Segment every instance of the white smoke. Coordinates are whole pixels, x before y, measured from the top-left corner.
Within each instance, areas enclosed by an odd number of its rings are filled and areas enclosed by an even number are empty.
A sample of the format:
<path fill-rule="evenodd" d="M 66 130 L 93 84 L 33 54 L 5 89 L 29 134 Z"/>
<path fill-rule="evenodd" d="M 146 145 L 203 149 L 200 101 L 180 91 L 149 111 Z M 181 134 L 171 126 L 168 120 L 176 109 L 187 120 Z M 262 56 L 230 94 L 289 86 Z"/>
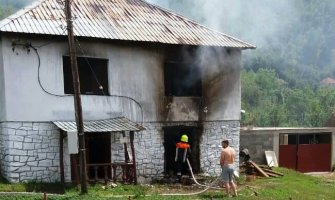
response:
<path fill-rule="evenodd" d="M 276 43 L 278 39 L 285 30 L 286 32 L 290 22 L 296 18 L 296 12 L 294 5 L 294 1 L 288 0 L 224 0 L 146 0 L 150 3 L 152 3 L 186 16 L 207 26 L 214 29 L 233 36 L 260 47 L 266 46 L 270 44 Z"/>

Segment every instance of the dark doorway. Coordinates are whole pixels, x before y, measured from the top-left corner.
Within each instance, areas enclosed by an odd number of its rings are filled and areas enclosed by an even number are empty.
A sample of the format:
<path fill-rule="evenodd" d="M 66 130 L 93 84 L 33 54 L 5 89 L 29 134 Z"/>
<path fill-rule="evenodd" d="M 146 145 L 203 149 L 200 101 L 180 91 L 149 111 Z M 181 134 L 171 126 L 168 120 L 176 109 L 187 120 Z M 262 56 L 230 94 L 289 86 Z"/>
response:
<path fill-rule="evenodd" d="M 111 133 L 85 133 L 85 139 L 87 152 L 86 156 L 87 162 L 88 165 L 95 164 L 104 164 L 111 163 Z M 90 179 L 94 178 L 95 174 L 94 173 L 94 167 L 89 167 L 88 169 L 88 175 Z M 104 170 L 101 166 L 98 169 L 98 178 L 100 179 L 104 178 Z M 110 172 L 108 175 L 109 179 L 111 177 Z M 111 172 L 110 168 L 108 171 Z"/>
<path fill-rule="evenodd" d="M 179 142 L 182 135 L 185 134 L 188 136 L 189 144 L 190 144 L 192 153 L 189 159 L 192 167 L 193 173 L 200 173 L 200 139 L 202 131 L 202 128 L 198 127 L 184 126 L 176 126 L 172 127 L 164 127 L 164 160 L 165 158 L 164 165 L 164 173 L 169 175 L 176 174 L 175 156 L 176 150 L 176 143 Z M 184 170 L 183 168 L 183 173 L 186 174 L 189 172 L 186 164 Z"/>

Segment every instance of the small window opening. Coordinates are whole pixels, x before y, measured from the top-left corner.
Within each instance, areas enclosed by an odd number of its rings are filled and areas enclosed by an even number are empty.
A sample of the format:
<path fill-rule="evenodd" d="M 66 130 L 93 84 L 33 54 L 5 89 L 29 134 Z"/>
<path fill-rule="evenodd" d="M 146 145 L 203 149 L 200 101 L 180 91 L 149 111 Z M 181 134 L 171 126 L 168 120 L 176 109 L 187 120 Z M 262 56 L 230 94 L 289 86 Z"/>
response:
<path fill-rule="evenodd" d="M 80 82 L 80 86 L 81 94 L 92 95 L 109 95 L 108 80 L 108 60 L 106 59 L 93 58 L 83 57 L 77 57 L 78 69 L 79 76 Z M 64 90 L 65 94 L 74 94 L 73 85 L 72 73 L 70 60 L 70 56 L 63 56 L 63 61 L 64 83 Z"/>

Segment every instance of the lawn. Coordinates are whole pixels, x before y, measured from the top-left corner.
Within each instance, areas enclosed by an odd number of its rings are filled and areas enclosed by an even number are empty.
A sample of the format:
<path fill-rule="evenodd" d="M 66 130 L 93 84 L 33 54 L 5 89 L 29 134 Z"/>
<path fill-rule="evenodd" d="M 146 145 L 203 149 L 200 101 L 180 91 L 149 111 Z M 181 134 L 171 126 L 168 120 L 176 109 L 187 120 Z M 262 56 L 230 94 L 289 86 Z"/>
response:
<path fill-rule="evenodd" d="M 267 200 L 274 199 L 310 200 L 321 199 L 328 200 L 335 199 L 335 177 L 334 172 L 332 175 L 314 176 L 302 174 L 294 171 L 282 168 L 277 168 L 276 171 L 284 173 L 284 177 L 274 178 L 262 178 L 258 177 L 255 181 L 249 182 L 245 182 L 244 175 L 239 178 L 239 194 L 237 198 L 242 200 L 247 199 Z M 52 195 L 48 194 L 48 200 L 67 200 L 112 199 L 156 199 L 163 200 L 172 199 L 176 200 L 181 199 L 185 200 L 206 199 L 223 199 L 224 192 L 221 190 L 210 189 L 200 194 L 188 195 L 186 194 L 198 193 L 206 188 L 195 186 L 167 185 L 156 184 L 152 185 L 120 185 L 115 186 L 107 185 L 108 186 L 100 185 L 90 186 L 89 191 L 87 195 L 80 195 L 80 188 L 76 187 L 66 187 L 64 195 Z M 0 199 L 7 200 L 17 199 L 18 200 L 28 200 L 43 199 L 43 191 L 62 191 L 64 188 L 59 184 L 26 183 L 16 184 L 10 184 L 2 180 L 0 184 Z M 11 193 L 14 192 L 28 192 L 30 193 Z"/>

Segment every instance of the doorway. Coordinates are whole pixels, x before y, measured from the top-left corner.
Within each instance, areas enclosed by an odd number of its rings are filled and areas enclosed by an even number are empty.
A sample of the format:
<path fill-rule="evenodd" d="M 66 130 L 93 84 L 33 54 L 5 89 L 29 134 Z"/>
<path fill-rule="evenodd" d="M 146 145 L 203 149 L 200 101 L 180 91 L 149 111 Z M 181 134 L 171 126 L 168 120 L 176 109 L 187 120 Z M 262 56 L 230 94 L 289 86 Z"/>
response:
<path fill-rule="evenodd" d="M 85 133 L 85 139 L 87 152 L 86 156 L 86 160 L 88 165 L 93 164 L 106 164 L 111 163 L 111 133 L 107 132 L 103 133 Z M 99 167 L 98 170 L 98 178 L 100 179 L 104 178 L 104 171 L 103 167 Z M 88 170 L 88 174 L 89 178 L 93 178 L 94 176 L 94 167 L 89 167 Z M 110 169 L 108 169 L 108 177 L 111 178 Z"/>
<path fill-rule="evenodd" d="M 189 159 L 193 172 L 194 173 L 200 173 L 200 139 L 202 131 L 202 128 L 193 126 L 174 126 L 172 127 L 164 127 L 164 173 L 167 175 L 176 175 L 175 155 L 176 151 L 176 143 L 179 142 L 182 135 L 185 134 L 188 136 L 188 141 L 191 147 L 191 155 Z M 185 174 L 188 172 L 188 168 L 186 164 L 182 172 Z"/>

